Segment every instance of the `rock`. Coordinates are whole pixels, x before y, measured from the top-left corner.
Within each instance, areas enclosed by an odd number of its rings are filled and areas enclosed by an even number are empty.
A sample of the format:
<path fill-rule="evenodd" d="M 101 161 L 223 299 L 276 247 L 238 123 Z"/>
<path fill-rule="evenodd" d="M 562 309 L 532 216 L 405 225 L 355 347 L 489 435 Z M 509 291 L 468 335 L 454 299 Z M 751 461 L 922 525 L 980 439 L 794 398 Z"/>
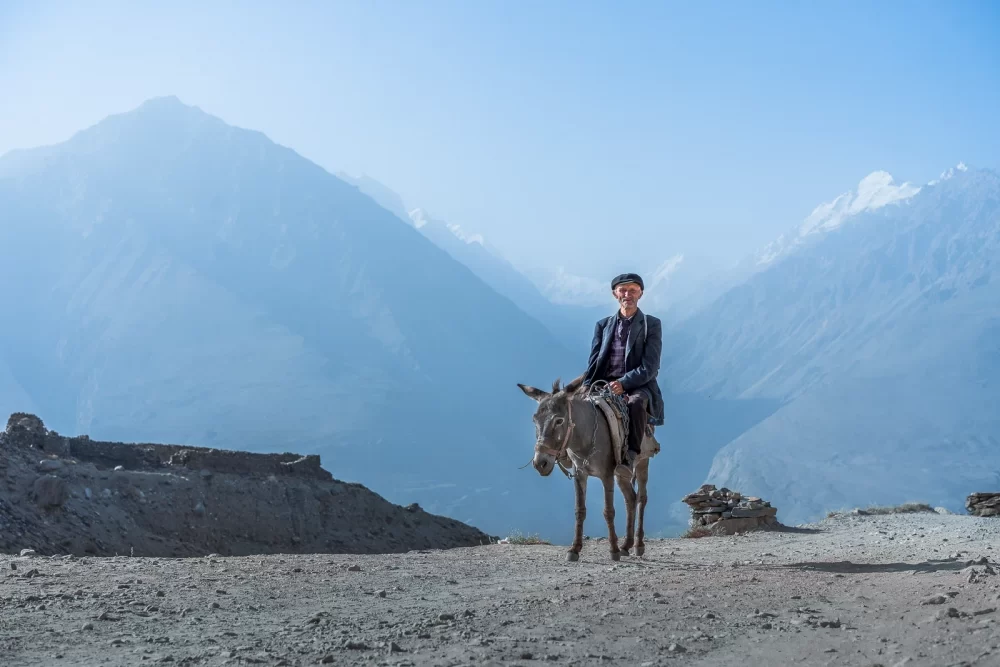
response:
<path fill-rule="evenodd" d="M 406 652 L 395 642 L 390 642 L 389 649 L 389 654 L 401 653 Z"/>
<path fill-rule="evenodd" d="M 347 571 L 352 572 L 360 572 L 362 568 L 358 565 L 352 565 L 347 568 Z"/>
<path fill-rule="evenodd" d="M 711 485 L 705 485 L 698 491 L 687 495 L 681 500 L 691 508 L 692 516 L 692 526 L 710 526 L 712 535 L 730 535 L 779 524 L 776 518 L 777 510 L 768 502 L 756 497 L 745 497 L 740 493 L 726 488 L 716 489 Z"/>
<path fill-rule="evenodd" d="M 926 599 L 920 603 L 923 605 L 939 605 L 944 603 L 949 599 L 942 595 L 937 595 Z"/>
<path fill-rule="evenodd" d="M 38 462 L 38 469 L 43 472 L 51 472 L 59 470 L 63 467 L 62 461 L 55 459 L 44 459 Z"/>
<path fill-rule="evenodd" d="M 385 598 L 387 595 L 387 591 L 385 590 L 379 590 L 375 592 L 376 597 Z"/>
<path fill-rule="evenodd" d="M 673 653 L 684 653 L 687 649 L 681 645 L 676 643 L 672 643 L 667 647 L 667 651 Z"/>
<path fill-rule="evenodd" d="M 65 503 L 69 496 L 68 486 L 65 480 L 50 474 L 38 477 L 35 481 L 32 488 L 37 504 L 42 507 L 57 507 L 61 506 Z"/>
<path fill-rule="evenodd" d="M 451 621 L 455 620 L 454 614 L 447 613 L 439 614 L 438 619 L 440 621 Z"/>
<path fill-rule="evenodd" d="M 1000 516 L 1000 492 L 996 493 L 990 492 L 977 492 L 969 495 L 966 500 L 966 507 L 970 515 L 985 517 Z"/>
<path fill-rule="evenodd" d="M 37 555 L 34 549 L 27 548 L 21 550 L 19 555 L 22 557 L 31 557 Z M 10 564 L 14 565 L 13 563 Z"/>
<path fill-rule="evenodd" d="M 731 516 L 734 518 L 755 518 L 775 515 L 777 510 L 774 508 L 767 508 L 763 507 L 746 509 L 738 507 L 734 507 L 731 511 Z"/>

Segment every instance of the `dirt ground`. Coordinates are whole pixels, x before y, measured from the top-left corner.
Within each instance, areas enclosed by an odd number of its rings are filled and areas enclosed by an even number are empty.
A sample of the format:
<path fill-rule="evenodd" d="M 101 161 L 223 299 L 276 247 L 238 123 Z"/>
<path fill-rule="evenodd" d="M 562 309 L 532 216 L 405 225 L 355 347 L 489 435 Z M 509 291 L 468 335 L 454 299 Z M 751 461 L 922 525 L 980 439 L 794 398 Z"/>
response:
<path fill-rule="evenodd" d="M 161 558 L 0 557 L 0 663 L 7 666 L 184 664 L 197 665 L 703 665 L 849 665 L 853 666 L 1000 665 L 1000 579 L 994 559 L 1000 547 L 1000 520 L 936 514 L 844 516 L 826 520 L 809 530 L 730 537 L 661 540 L 647 543 L 646 558 L 610 562 L 605 540 L 589 539 L 579 563 L 566 563 L 563 547 L 502 544 L 398 554 Z"/>

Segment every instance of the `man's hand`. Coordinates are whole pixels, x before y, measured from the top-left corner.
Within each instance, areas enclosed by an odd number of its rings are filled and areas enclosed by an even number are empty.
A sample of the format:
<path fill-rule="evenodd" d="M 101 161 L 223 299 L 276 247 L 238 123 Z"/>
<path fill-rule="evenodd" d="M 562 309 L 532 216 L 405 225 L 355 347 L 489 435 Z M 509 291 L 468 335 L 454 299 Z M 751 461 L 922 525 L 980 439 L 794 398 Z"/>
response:
<path fill-rule="evenodd" d="M 620 381 L 612 381 L 609 386 L 613 394 L 620 395 L 624 393 L 624 389 Z"/>

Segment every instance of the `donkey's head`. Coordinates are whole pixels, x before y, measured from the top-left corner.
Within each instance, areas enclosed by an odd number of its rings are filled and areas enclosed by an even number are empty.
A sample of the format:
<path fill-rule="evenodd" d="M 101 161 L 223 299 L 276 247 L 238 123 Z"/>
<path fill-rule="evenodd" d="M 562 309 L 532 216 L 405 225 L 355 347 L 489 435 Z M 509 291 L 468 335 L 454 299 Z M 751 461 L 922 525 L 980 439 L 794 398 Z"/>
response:
<path fill-rule="evenodd" d="M 571 402 L 572 396 L 582 387 L 583 375 L 560 389 L 558 378 L 553 384 L 551 392 L 520 384 L 517 385 L 526 395 L 539 402 L 533 418 L 536 434 L 535 452 L 532 462 L 533 467 L 543 476 L 549 476 L 555 468 L 557 459 L 564 455 L 573 427 Z"/>

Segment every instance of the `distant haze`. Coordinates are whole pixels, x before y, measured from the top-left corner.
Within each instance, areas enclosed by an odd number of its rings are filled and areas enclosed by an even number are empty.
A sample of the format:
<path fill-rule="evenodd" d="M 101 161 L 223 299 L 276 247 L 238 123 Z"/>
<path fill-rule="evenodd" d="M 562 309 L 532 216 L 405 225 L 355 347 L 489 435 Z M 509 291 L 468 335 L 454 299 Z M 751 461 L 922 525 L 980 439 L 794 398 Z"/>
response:
<path fill-rule="evenodd" d="M 304 2 L 288 6 L 180 1 L 157 5 L 116 0 L 93 3 L 13 1 L 0 4 L 0 153 L 64 140 L 77 130 L 157 96 L 174 95 L 237 126 L 256 129 L 332 171 L 371 176 L 400 193 L 406 205 L 485 237 L 520 269 L 545 268 L 603 280 L 628 267 L 651 271 L 677 254 L 727 265 L 770 241 L 832 193 L 850 189 L 862 175 L 882 168 L 902 181 L 927 182 L 946 165 L 996 166 L 1000 137 L 996 117 L 1000 104 L 1000 9 L 992 3 L 879 2 L 873 5 L 759 3 L 711 8 L 651 2 L 627 8 L 574 2 L 518 3 Z"/>
<path fill-rule="evenodd" d="M 0 291 L 0 409 L 36 411 L 51 428 L 107 439 L 146 440 L 264 451 L 318 452 L 333 475 L 362 483 L 400 504 L 416 503 L 497 534 L 516 529 L 567 541 L 573 510 L 569 482 L 524 468 L 534 443 L 533 405 L 515 383 L 545 387 L 583 372 L 596 319 L 613 311 L 608 279 L 625 270 L 643 273 L 647 289 L 640 306 L 664 321 L 662 454 L 652 463 L 648 533 L 677 532 L 687 519 L 677 500 L 705 480 L 769 499 L 792 524 L 850 505 L 923 501 L 960 511 L 964 494 L 1000 485 L 1000 175 L 998 12 L 994 4 L 739 5 L 712 13 L 665 4 L 638 9 L 553 3 L 516 8 L 498 3 L 318 3 L 267 9 L 182 2 L 152 10 L 127 2 L 0 5 Z M 591 509 L 586 531 L 603 534 L 601 511 Z"/>

